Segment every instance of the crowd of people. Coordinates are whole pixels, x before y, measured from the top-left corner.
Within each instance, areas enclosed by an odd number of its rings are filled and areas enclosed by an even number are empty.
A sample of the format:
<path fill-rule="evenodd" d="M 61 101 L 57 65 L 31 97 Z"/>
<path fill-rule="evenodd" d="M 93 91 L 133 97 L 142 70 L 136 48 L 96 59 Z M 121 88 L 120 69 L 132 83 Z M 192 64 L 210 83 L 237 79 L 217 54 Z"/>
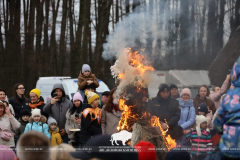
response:
<path fill-rule="evenodd" d="M 114 88 L 110 91 L 103 92 L 101 98 L 96 91 L 99 84 L 95 75 L 91 73 L 90 65 L 84 64 L 78 78 L 78 90 L 74 95 L 72 100 L 68 99 L 63 85 L 59 83 L 54 85 L 51 93 L 52 99 L 45 104 L 39 89 L 32 89 L 29 94 L 30 100 L 25 95 L 25 89 L 23 84 L 19 83 L 13 87 L 13 97 L 8 99 L 5 89 L 0 89 L 0 157 L 4 157 L 9 160 L 17 160 L 44 159 L 48 160 L 79 159 L 132 159 L 130 160 L 157 159 L 155 150 L 138 150 L 139 145 L 146 148 L 156 148 L 149 142 L 140 141 L 137 145 L 128 147 L 135 149 L 133 152 L 100 152 L 93 146 L 112 146 L 110 141 L 111 135 L 118 132 L 117 128 L 123 112 L 119 107 L 116 95 L 117 88 Z M 160 84 L 156 98 L 150 98 L 144 103 L 149 114 L 159 117 L 161 124 L 161 128 L 176 141 L 178 148 L 191 148 L 190 151 L 175 152 L 174 149 L 168 152 L 165 158 L 166 160 L 183 159 L 201 160 L 226 159 L 239 159 L 240 155 L 237 150 L 240 145 L 240 130 L 240 107 L 239 103 L 240 89 L 240 57 L 234 65 L 231 75 L 227 75 L 226 79 L 221 87 L 214 86 L 211 91 L 205 84 L 199 87 L 197 96 L 192 99 L 191 89 L 185 88 L 179 92 L 177 85 Z M 77 151 L 75 150 L 83 147 L 93 147 L 92 150 L 84 151 Z M 227 89 L 231 81 L 231 89 Z M 214 147 L 220 150 L 213 150 Z M 119 144 L 122 146 L 126 144 Z"/>

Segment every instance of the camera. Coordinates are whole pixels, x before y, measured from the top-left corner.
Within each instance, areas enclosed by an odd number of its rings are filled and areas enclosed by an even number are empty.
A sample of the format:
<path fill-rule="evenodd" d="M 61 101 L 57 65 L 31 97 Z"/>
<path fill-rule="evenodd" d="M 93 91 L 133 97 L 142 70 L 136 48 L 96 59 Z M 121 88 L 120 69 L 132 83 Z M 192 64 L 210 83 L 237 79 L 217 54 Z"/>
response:
<path fill-rule="evenodd" d="M 75 114 L 75 118 L 79 119 L 79 114 Z"/>
<path fill-rule="evenodd" d="M 53 97 L 57 97 L 59 95 L 57 93 L 53 93 Z"/>

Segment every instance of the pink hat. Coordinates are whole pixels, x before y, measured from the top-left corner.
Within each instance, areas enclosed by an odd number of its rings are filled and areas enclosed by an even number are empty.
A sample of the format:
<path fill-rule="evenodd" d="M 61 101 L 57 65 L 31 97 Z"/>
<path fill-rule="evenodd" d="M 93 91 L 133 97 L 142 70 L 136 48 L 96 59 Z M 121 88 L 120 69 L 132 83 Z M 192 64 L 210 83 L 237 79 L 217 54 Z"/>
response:
<path fill-rule="evenodd" d="M 4 145 L 0 145 L 0 159 L 3 160 L 14 160 L 15 155 L 16 156 L 12 149 L 9 147 Z"/>
<path fill-rule="evenodd" d="M 185 88 L 181 91 L 180 96 L 181 98 L 183 94 L 188 94 L 190 97 L 191 99 L 191 93 L 190 89 L 186 88 Z"/>
<path fill-rule="evenodd" d="M 76 100 L 81 100 L 79 101 L 83 102 L 83 99 L 80 93 L 78 92 L 76 92 L 73 97 L 73 102 Z"/>

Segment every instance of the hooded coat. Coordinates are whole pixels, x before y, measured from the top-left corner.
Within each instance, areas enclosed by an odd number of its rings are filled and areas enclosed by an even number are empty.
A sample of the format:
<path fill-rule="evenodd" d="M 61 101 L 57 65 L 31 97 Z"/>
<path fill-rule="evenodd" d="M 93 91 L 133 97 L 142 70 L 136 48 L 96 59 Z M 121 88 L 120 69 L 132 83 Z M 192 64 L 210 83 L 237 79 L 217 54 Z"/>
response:
<path fill-rule="evenodd" d="M 49 130 L 49 126 L 46 124 L 47 120 L 48 119 L 44 116 L 42 114 L 39 122 L 34 122 L 32 117 L 29 118 L 29 122 L 26 126 L 24 133 L 32 130 L 44 133 L 50 140 L 51 136 L 48 130 Z"/>
<path fill-rule="evenodd" d="M 240 122 L 240 98 L 239 100 L 240 94 L 240 57 L 239 57 L 234 64 L 233 68 L 231 72 L 231 80 L 234 87 L 233 89 L 229 89 L 226 94 L 224 99 L 221 104 L 221 106 L 218 111 L 216 117 L 214 121 L 215 128 L 219 135 L 222 135 L 220 140 L 219 147 L 222 153 L 226 156 L 230 158 L 240 158 L 240 152 L 232 149 L 238 149 L 240 145 Z M 231 150 L 225 150 L 229 148 L 231 148 Z"/>
<path fill-rule="evenodd" d="M 78 88 L 79 90 L 83 90 L 86 85 L 87 85 L 87 81 L 89 80 L 93 81 L 94 86 L 97 88 L 99 87 L 99 84 L 97 79 L 95 75 L 91 73 L 90 74 L 88 77 L 85 77 L 82 72 L 83 71 L 80 71 L 78 79 Z"/>
<path fill-rule="evenodd" d="M 152 99 L 149 99 L 147 106 L 147 110 L 150 114 L 160 118 L 160 121 L 165 123 L 165 118 L 169 127 L 167 134 L 168 134 L 174 139 L 179 138 L 180 134 L 182 137 L 182 133 L 179 133 L 179 129 L 178 122 L 180 118 L 181 112 L 178 101 L 171 98 L 171 94 L 167 99 L 162 98 L 159 93 L 158 93 L 156 97 Z M 181 132 L 183 132 L 182 130 Z"/>
<path fill-rule="evenodd" d="M 11 104 L 14 110 L 15 114 L 15 118 L 17 119 L 21 118 L 19 116 L 21 109 L 27 109 L 30 113 L 31 111 L 31 107 L 30 109 L 29 104 L 30 100 L 28 98 L 26 103 L 26 100 L 25 102 L 24 96 L 20 97 L 17 95 L 18 104 L 17 102 L 15 98 L 16 97 L 13 97 L 9 98 L 9 104 Z"/>
<path fill-rule="evenodd" d="M 56 129 L 53 131 L 49 131 L 51 136 L 51 145 L 52 147 L 58 145 L 59 145 L 63 142 L 61 136 L 59 132 L 59 128 L 57 126 Z"/>
<path fill-rule="evenodd" d="M 195 111 L 195 109 L 193 105 L 193 101 L 191 98 L 189 101 L 185 101 L 180 98 L 178 98 L 179 104 L 181 108 L 181 114 L 180 119 L 177 124 L 181 126 L 183 130 L 187 130 L 191 129 L 195 121 L 196 116 Z M 181 146 L 186 145 L 190 145 L 187 141 L 186 137 L 184 134 L 181 138 L 177 139 L 177 143 L 181 143 Z"/>
<path fill-rule="evenodd" d="M 44 107 L 43 106 L 43 111 L 49 115 L 49 117 L 53 117 L 56 120 L 59 127 L 59 130 L 64 129 L 66 131 L 65 127 L 66 119 L 66 114 L 69 108 L 70 109 L 73 105 L 73 103 L 69 100 L 66 97 L 65 91 L 62 84 L 58 83 L 60 84 L 55 84 L 52 90 L 51 95 L 53 98 L 53 94 L 57 88 L 62 90 L 63 91 L 62 100 L 52 105 L 50 102 L 52 101 L 50 99 Z"/>

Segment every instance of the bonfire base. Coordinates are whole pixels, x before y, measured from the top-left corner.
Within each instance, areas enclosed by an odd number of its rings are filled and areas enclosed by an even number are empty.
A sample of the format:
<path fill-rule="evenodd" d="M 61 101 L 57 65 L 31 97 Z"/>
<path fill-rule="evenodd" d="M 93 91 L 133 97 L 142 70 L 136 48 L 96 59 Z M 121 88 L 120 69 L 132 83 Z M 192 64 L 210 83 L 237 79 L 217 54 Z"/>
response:
<path fill-rule="evenodd" d="M 136 123 L 133 125 L 133 129 L 131 141 L 131 145 L 133 146 L 140 142 L 141 140 L 144 141 L 152 143 L 155 147 L 155 148 L 159 148 L 163 150 L 156 150 L 157 158 L 159 160 L 164 160 L 167 152 L 168 152 L 164 139 L 162 138 L 160 128 L 158 127 L 145 126 L 138 124 L 140 123 Z"/>

